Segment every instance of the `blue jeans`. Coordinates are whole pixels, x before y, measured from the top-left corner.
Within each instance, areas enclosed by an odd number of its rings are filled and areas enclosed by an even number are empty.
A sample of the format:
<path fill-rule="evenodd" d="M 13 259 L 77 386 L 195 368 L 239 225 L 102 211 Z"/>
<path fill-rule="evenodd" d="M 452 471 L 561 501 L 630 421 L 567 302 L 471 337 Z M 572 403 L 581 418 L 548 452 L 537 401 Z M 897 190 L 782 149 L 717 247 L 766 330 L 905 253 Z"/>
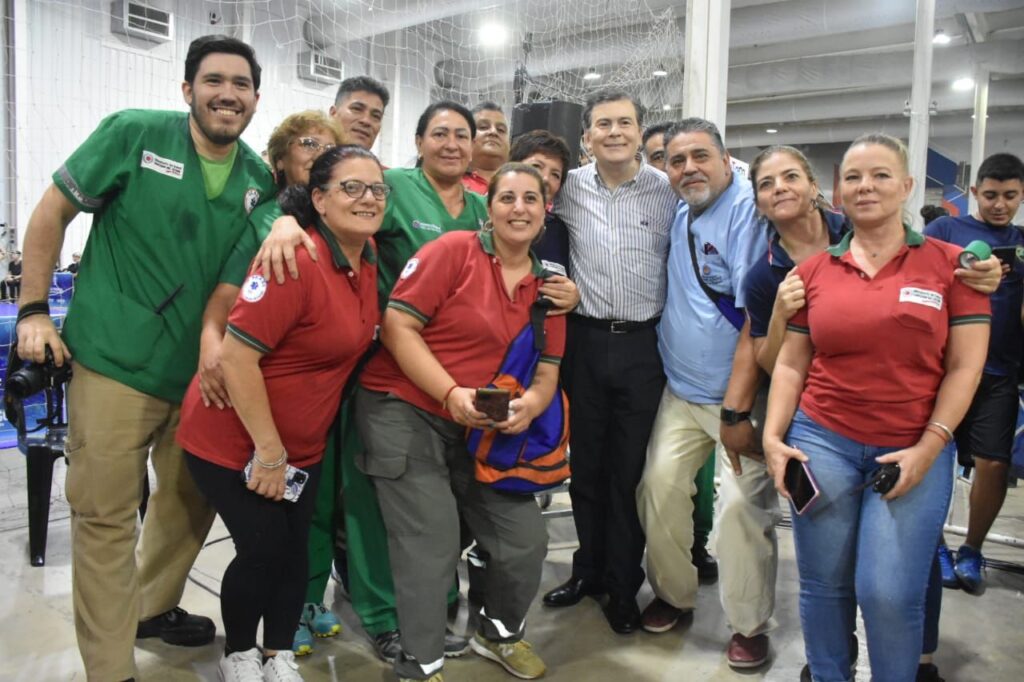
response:
<path fill-rule="evenodd" d="M 788 443 L 809 456 L 809 467 L 823 494 L 814 507 L 803 516 L 792 515 L 800 582 L 800 610 L 807 659 L 815 682 L 845 682 L 851 678 L 850 634 L 854 632 L 857 605 L 864 615 L 873 682 L 914 682 L 923 641 L 926 585 L 950 498 L 952 482 L 953 446 L 944 449 L 922 481 L 907 494 L 889 503 L 869 487 L 857 493 L 854 489 L 868 481 L 879 466 L 875 458 L 898 449 L 865 445 L 835 433 L 797 411 L 788 434 Z"/>

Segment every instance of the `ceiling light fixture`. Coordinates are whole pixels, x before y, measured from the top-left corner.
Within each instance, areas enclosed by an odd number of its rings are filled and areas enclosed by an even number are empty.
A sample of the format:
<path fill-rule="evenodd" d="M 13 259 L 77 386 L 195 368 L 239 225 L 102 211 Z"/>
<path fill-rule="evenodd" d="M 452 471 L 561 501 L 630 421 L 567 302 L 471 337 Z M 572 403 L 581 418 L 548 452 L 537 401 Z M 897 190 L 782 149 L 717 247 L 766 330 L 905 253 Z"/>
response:
<path fill-rule="evenodd" d="M 937 29 L 933 38 L 933 44 L 942 46 L 947 45 L 951 42 L 951 37 L 945 33 L 944 29 L 939 28 L 941 29 Z"/>
<path fill-rule="evenodd" d="M 597 80 L 601 78 L 601 74 L 594 69 L 595 68 L 591 68 L 582 76 L 583 80 L 588 81 L 593 81 Z"/>
<path fill-rule="evenodd" d="M 509 40 L 509 31 L 504 25 L 493 21 L 482 24 L 478 30 L 478 41 L 481 46 L 491 48 L 499 48 L 508 44 Z"/>
<path fill-rule="evenodd" d="M 662 110 L 665 111 L 669 111 L 672 109 L 672 105 L 667 103 L 662 105 Z"/>
<path fill-rule="evenodd" d="M 956 91 L 968 91 L 974 89 L 975 83 L 973 79 L 969 77 L 961 77 L 952 82 L 952 89 Z"/>
<path fill-rule="evenodd" d="M 668 72 L 665 68 L 663 64 L 659 64 L 652 72 L 652 76 L 660 78 L 668 76 Z"/>
<path fill-rule="evenodd" d="M 776 134 L 779 132 L 778 129 L 774 128 L 768 128 L 764 131 L 769 134 Z"/>

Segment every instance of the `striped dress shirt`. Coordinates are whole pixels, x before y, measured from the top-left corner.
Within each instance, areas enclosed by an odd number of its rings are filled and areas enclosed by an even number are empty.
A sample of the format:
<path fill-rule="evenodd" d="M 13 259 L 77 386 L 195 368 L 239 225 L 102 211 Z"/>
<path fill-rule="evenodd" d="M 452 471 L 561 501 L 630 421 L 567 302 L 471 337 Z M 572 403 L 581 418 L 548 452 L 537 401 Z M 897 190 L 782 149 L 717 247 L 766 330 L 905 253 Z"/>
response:
<path fill-rule="evenodd" d="M 552 209 L 568 226 L 571 272 L 582 296 L 575 313 L 591 318 L 640 322 L 656 317 L 661 313 L 666 298 L 667 268 L 671 224 L 679 201 L 664 173 L 643 162 L 634 178 L 611 191 L 597 173 L 595 163 L 570 171 Z"/>

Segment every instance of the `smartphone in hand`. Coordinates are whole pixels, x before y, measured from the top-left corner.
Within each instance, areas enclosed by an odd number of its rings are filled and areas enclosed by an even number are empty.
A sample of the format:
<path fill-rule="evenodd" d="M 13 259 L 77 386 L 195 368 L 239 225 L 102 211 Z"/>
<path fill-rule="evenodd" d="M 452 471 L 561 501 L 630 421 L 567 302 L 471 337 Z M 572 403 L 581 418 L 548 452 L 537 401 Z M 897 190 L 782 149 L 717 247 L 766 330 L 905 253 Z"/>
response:
<path fill-rule="evenodd" d="M 806 463 L 793 458 L 788 460 L 784 477 L 785 488 L 789 494 L 797 514 L 801 515 L 813 506 L 816 501 L 820 496 L 820 491 Z"/>
<path fill-rule="evenodd" d="M 284 501 L 292 502 L 296 502 L 299 498 L 308 480 L 309 475 L 306 471 L 297 468 L 290 465 L 286 465 Z M 253 464 L 253 461 L 250 459 L 243 471 L 242 479 L 246 484 L 251 480 Z"/>
<path fill-rule="evenodd" d="M 508 419 L 509 405 L 511 397 L 509 391 L 505 389 L 493 388 L 477 388 L 474 400 L 474 407 L 477 411 L 482 412 L 491 420 L 495 422 L 502 422 Z"/>

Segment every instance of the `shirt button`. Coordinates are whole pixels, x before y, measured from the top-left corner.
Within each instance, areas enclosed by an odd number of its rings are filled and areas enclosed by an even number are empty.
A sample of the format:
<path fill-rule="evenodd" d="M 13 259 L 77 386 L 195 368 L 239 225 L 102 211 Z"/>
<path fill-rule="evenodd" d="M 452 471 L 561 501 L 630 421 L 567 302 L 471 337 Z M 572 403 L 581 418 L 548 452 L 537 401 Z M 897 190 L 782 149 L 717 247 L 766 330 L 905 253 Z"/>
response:
<path fill-rule="evenodd" d="M 351 278 L 354 277 L 354 273 L 353 271 L 349 271 L 347 276 Z"/>
<path fill-rule="evenodd" d="M 861 279 L 866 279 L 867 277 L 865 273 L 861 272 L 859 275 Z"/>

